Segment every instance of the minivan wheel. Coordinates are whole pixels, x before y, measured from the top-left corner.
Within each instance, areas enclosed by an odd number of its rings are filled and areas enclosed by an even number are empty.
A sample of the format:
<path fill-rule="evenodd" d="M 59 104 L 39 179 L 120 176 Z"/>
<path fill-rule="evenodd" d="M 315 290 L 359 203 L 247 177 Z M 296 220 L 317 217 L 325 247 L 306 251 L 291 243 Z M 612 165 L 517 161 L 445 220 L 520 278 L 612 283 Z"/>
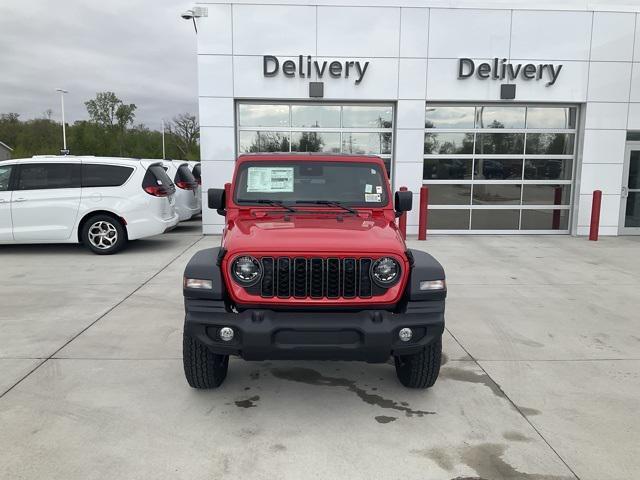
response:
<path fill-rule="evenodd" d="M 206 346 L 185 332 L 183 335 L 183 363 L 185 376 L 189 385 L 194 388 L 199 389 L 209 389 L 219 387 L 224 381 L 227 375 L 229 359 L 229 355 L 221 355 L 212 353 Z"/>
<path fill-rule="evenodd" d="M 399 380 L 405 387 L 419 389 L 425 389 L 434 385 L 439 373 L 441 361 L 442 343 L 441 335 L 438 339 L 425 348 L 422 352 L 415 354 L 394 357 L 395 361 L 396 373 Z"/>
<path fill-rule="evenodd" d="M 96 215 L 89 218 L 83 225 L 81 233 L 82 242 L 94 253 L 102 255 L 106 255 L 116 253 L 124 247 L 127 241 L 125 229 L 121 222 L 113 217 L 106 215 Z"/>

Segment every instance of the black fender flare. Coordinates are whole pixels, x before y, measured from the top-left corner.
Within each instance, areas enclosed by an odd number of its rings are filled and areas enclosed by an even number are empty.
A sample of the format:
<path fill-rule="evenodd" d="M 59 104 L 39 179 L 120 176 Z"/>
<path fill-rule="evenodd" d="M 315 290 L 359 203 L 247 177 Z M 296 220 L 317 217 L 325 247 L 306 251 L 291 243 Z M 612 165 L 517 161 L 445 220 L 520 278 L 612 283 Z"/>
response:
<path fill-rule="evenodd" d="M 410 277 L 406 289 L 406 297 L 409 301 L 444 300 L 447 293 L 446 289 L 439 291 L 420 291 L 420 281 L 439 280 L 446 280 L 445 273 L 443 266 L 432 256 L 424 251 L 414 249 L 410 249 L 406 251 L 411 267 Z"/>
<path fill-rule="evenodd" d="M 183 294 L 185 298 L 215 300 L 224 300 L 226 291 L 220 265 L 226 251 L 220 247 L 203 249 L 195 253 L 186 266 L 184 273 L 184 278 L 189 278 L 205 280 L 210 280 L 212 283 L 212 289 L 200 289 L 188 288 L 183 283 Z"/>

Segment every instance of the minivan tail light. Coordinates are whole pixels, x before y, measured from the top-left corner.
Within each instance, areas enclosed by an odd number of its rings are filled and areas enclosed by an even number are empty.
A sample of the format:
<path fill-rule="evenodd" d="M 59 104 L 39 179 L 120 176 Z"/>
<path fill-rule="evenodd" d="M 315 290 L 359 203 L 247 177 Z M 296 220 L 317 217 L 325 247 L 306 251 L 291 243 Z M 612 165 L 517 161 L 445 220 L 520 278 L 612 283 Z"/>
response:
<path fill-rule="evenodd" d="M 195 187 L 191 182 L 183 181 L 177 181 L 175 184 L 177 187 L 182 189 L 189 190 L 195 189 Z"/>
<path fill-rule="evenodd" d="M 167 197 L 169 194 L 168 190 L 163 186 L 159 186 L 152 185 L 144 187 L 145 192 L 153 196 L 160 197 Z"/>

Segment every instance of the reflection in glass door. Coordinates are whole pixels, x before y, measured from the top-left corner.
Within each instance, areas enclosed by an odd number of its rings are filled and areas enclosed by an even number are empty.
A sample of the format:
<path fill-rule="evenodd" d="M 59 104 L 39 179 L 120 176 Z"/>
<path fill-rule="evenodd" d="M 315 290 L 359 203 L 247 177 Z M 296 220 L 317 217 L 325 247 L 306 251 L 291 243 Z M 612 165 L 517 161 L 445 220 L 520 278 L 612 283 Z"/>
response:
<path fill-rule="evenodd" d="M 625 158 L 624 183 L 622 187 L 621 229 L 621 233 L 626 234 L 640 234 L 640 142 L 629 142 L 626 149 Z"/>

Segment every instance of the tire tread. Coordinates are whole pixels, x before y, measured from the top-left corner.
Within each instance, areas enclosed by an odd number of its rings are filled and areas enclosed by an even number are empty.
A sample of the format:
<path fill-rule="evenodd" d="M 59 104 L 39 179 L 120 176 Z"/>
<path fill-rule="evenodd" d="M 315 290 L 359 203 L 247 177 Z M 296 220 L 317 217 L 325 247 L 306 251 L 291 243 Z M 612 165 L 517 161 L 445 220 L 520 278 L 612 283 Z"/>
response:
<path fill-rule="evenodd" d="M 228 356 L 214 354 L 209 349 L 196 339 L 187 334 L 183 334 L 183 361 L 185 376 L 190 386 L 197 389 L 205 389 L 216 388 L 220 386 L 226 378 L 228 367 Z"/>
<path fill-rule="evenodd" d="M 397 375 L 400 381 L 404 386 L 409 388 L 424 389 L 433 386 L 438 377 L 441 363 L 442 341 L 441 336 L 438 339 L 429 345 L 421 352 L 416 354 L 399 357 L 395 357 L 395 363 Z"/>

